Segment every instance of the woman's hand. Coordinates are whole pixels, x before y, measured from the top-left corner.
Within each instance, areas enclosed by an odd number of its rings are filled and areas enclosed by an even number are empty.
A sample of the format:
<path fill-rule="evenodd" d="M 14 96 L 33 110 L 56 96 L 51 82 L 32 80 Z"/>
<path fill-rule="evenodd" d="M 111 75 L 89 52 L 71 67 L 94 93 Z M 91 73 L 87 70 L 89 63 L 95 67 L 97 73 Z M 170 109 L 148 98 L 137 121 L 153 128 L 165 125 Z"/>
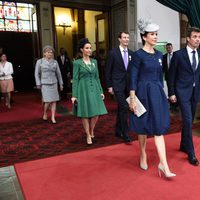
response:
<path fill-rule="evenodd" d="M 105 97 L 105 96 L 102 92 L 101 96 L 104 101 Z"/>
<path fill-rule="evenodd" d="M 6 75 L 3 71 L 2 73 L 0 73 L 1 78 L 2 77 Z"/>
<path fill-rule="evenodd" d="M 61 92 L 63 90 L 63 86 L 61 84 L 60 89 Z"/>
<path fill-rule="evenodd" d="M 75 104 L 77 102 L 77 98 L 73 97 L 71 98 L 72 104 Z"/>
<path fill-rule="evenodd" d="M 129 107 L 131 111 L 135 113 L 136 108 L 135 99 L 135 92 L 136 91 L 132 90 L 131 89 L 130 93 L 129 97 L 130 95 L 130 100 Z"/>
<path fill-rule="evenodd" d="M 135 113 L 136 107 L 135 100 L 134 99 L 130 99 L 130 102 L 129 107 L 131 111 Z"/>

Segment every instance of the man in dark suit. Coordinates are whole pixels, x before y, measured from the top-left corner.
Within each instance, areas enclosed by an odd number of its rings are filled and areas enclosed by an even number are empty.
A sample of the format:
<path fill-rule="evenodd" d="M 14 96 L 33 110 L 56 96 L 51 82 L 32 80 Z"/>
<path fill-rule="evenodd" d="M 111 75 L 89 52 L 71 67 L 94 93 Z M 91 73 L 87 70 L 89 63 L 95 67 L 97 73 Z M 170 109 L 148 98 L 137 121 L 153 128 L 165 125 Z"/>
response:
<path fill-rule="evenodd" d="M 200 99 L 200 66 L 199 62 L 200 56 L 200 52 L 198 49 L 200 42 L 200 29 L 195 27 L 188 28 L 187 39 L 187 47 L 184 48 L 178 51 L 174 52 L 171 62 L 169 72 L 170 76 L 168 77 L 169 83 L 168 85 L 170 101 L 174 103 L 178 101 L 181 110 L 182 120 L 182 129 L 180 147 L 180 151 L 187 153 L 189 162 L 193 165 L 198 166 L 199 162 L 196 157 L 193 144 L 192 131 L 192 123 L 194 119 L 196 108 L 197 103 Z"/>
<path fill-rule="evenodd" d="M 166 49 L 167 53 L 163 55 L 163 64 L 162 62 L 163 66 L 163 70 L 165 77 L 165 79 L 168 83 L 168 75 L 169 77 L 168 73 L 169 74 L 168 72 L 172 56 L 173 56 L 173 47 L 171 43 L 167 43 L 165 47 L 166 47 Z"/>
<path fill-rule="evenodd" d="M 123 138 L 126 142 L 130 142 L 131 140 L 129 136 L 128 135 L 128 119 L 129 107 L 127 101 L 126 103 L 126 99 L 129 95 L 129 90 L 130 68 L 131 66 L 129 64 L 133 55 L 133 52 L 126 47 L 128 47 L 129 39 L 129 33 L 127 32 L 120 32 L 118 36 L 119 44 L 120 42 L 119 47 L 113 49 L 109 52 L 105 67 L 106 84 L 108 89 L 108 92 L 115 95 L 118 105 L 118 106 L 115 135 L 118 137 Z"/>
<path fill-rule="evenodd" d="M 71 62 L 68 56 L 67 57 L 67 53 L 65 49 L 64 48 L 60 48 L 60 54 L 57 58 L 57 59 L 59 66 L 62 76 L 63 82 L 64 83 L 63 86 L 63 91 L 61 91 L 61 97 L 62 99 L 66 99 L 66 100 L 68 99 L 67 94 L 67 93 L 69 89 L 69 84 L 71 77 L 71 72 L 72 74 L 71 70 L 72 66 L 71 68 Z"/>
<path fill-rule="evenodd" d="M 167 53 L 163 55 L 162 66 L 163 64 L 163 70 L 164 76 L 168 87 L 168 77 L 170 76 L 169 74 L 169 70 L 170 64 L 173 54 L 173 47 L 172 43 L 167 43 L 165 47 L 167 52 Z M 178 104 L 176 103 L 171 103 L 170 101 L 170 110 L 173 111 L 178 111 L 177 106 L 178 108 Z"/>

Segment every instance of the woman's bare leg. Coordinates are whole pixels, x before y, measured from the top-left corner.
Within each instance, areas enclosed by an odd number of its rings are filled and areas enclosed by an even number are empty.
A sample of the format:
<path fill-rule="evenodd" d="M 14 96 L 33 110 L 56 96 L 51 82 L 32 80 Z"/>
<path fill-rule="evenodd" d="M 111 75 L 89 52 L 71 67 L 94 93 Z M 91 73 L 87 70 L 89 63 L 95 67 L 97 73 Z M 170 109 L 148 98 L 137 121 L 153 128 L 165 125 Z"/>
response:
<path fill-rule="evenodd" d="M 56 123 L 55 117 L 56 109 L 56 102 L 52 102 L 51 105 L 51 119 L 52 123 Z"/>
<path fill-rule="evenodd" d="M 138 138 L 140 150 L 140 167 L 145 170 L 147 170 L 148 167 L 147 162 L 146 147 L 147 136 L 145 135 L 138 135 Z"/>
<path fill-rule="evenodd" d="M 48 109 L 50 105 L 50 103 L 48 102 L 44 102 L 44 107 L 43 120 L 47 120 L 48 113 L 47 115 L 48 112 Z"/>
<path fill-rule="evenodd" d="M 82 122 L 84 129 L 86 133 L 87 139 L 87 144 L 92 144 L 92 142 L 90 132 L 90 119 L 88 118 L 82 118 Z"/>
<path fill-rule="evenodd" d="M 11 93 L 9 91 L 6 95 L 6 100 L 8 109 L 9 108 L 11 108 L 10 99 L 11 101 Z"/>
<path fill-rule="evenodd" d="M 160 136 L 154 136 L 154 139 L 158 154 L 160 160 L 160 164 L 159 165 L 162 170 L 165 174 L 165 176 L 169 176 L 168 175 L 170 176 L 172 174 L 169 168 L 167 161 L 166 154 L 166 150 L 164 136 L 162 135 Z"/>
<path fill-rule="evenodd" d="M 92 117 L 90 120 L 90 134 L 93 139 L 95 135 L 94 134 L 94 129 L 99 117 L 100 116 L 95 116 L 96 117 Z"/>

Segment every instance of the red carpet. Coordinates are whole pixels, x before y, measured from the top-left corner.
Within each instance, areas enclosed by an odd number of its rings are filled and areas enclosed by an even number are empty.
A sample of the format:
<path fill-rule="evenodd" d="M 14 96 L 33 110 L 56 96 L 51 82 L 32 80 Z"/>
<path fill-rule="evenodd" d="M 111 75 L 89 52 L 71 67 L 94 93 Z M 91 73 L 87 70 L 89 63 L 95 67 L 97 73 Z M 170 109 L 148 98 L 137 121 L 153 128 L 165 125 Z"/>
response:
<path fill-rule="evenodd" d="M 4 100 L 0 100 L 0 123 L 6 123 L 10 122 L 23 121 L 37 119 L 42 117 L 42 109 L 43 111 L 42 105 L 41 96 L 38 90 L 34 90 L 36 91 L 26 92 L 22 92 L 12 93 L 12 98 L 11 109 L 8 109 L 5 105 L 5 104 Z M 64 106 L 69 109 L 71 106 L 71 104 L 69 100 L 67 104 L 67 102 L 62 102 L 63 106 Z M 58 112 L 56 116 L 61 116 Z"/>
<path fill-rule="evenodd" d="M 57 112 L 57 124 L 55 125 L 48 122 L 44 122 L 41 118 L 42 110 L 41 97 L 37 90 L 32 92 L 26 93 L 19 92 L 13 94 L 12 110 L 8 110 L 5 106 L 3 101 L 0 102 L 0 167 L 12 165 L 16 163 L 39 159 L 63 154 L 86 150 L 86 139 L 81 120 L 70 114 L 70 112 L 72 106 L 70 101 L 63 101 L 59 102 Z M 98 141 L 93 145 L 89 149 L 102 147 L 120 143 L 124 141 L 114 136 L 116 113 L 117 107 L 115 101 L 107 96 L 105 102 L 108 110 L 108 114 L 100 117 L 100 118 L 95 129 L 95 134 Z M 180 120 L 176 115 L 171 118 L 171 124 L 169 133 L 179 132 L 181 127 Z M 200 129 L 200 123 L 196 124 L 192 127 Z M 137 138 L 135 134 L 129 133 L 134 140 Z"/>
<path fill-rule="evenodd" d="M 166 136 L 166 141 L 169 164 L 173 172 L 177 173 L 177 177 L 171 180 L 167 180 L 158 176 L 157 168 L 158 160 L 153 139 L 149 137 L 147 148 L 149 168 L 146 172 L 142 170 L 138 167 L 138 143 L 134 141 L 132 145 L 120 144 L 74 153 L 33 161 L 23 163 L 14 165 L 25 196 L 26 200 L 87 200 L 178 200 L 182 199 L 187 200 L 194 200 L 198 199 L 200 188 L 199 167 L 194 167 L 188 163 L 186 155 L 178 150 L 180 139 L 180 134 L 172 134 Z M 194 136 L 194 142 L 198 159 L 200 156 L 200 138 Z"/>
<path fill-rule="evenodd" d="M 95 129 L 95 134 L 98 141 L 90 147 L 86 147 L 86 139 L 81 120 L 76 117 L 71 115 L 70 112 L 72 105 L 70 101 L 63 101 L 59 102 L 57 112 L 57 124 L 52 124 L 49 122 L 44 122 L 41 118 L 42 108 L 40 95 L 36 92 L 26 93 L 20 93 L 13 94 L 12 110 L 8 111 L 3 104 L 3 100 L 0 104 L 1 111 L 0 114 L 0 167 L 12 165 L 16 163 L 28 161 L 68 153 L 80 151 L 88 149 L 101 147 L 116 144 L 123 142 L 122 140 L 114 136 L 114 130 L 116 114 L 116 105 L 115 101 L 109 98 L 105 101 L 107 109 L 109 110 L 109 114 L 100 117 L 100 118 Z"/>

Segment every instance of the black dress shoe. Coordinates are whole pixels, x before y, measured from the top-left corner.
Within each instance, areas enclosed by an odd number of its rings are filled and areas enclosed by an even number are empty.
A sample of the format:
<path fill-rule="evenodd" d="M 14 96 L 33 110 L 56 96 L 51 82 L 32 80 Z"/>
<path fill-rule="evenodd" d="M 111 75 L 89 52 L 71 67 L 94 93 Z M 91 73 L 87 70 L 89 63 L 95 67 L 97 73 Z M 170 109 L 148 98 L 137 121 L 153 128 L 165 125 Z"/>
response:
<path fill-rule="evenodd" d="M 95 136 L 91 137 L 92 141 L 92 142 L 96 143 L 94 142 L 97 142 L 97 140 Z"/>
<path fill-rule="evenodd" d="M 194 157 L 190 157 L 189 155 L 188 159 L 189 163 L 195 166 L 198 166 L 199 164 L 199 162 L 195 156 Z"/>
<path fill-rule="evenodd" d="M 115 134 L 115 136 L 119 138 L 124 139 L 123 135 Z"/>
<path fill-rule="evenodd" d="M 123 138 L 125 142 L 130 143 L 132 141 L 130 137 L 128 136 L 124 136 L 124 138 Z"/>

